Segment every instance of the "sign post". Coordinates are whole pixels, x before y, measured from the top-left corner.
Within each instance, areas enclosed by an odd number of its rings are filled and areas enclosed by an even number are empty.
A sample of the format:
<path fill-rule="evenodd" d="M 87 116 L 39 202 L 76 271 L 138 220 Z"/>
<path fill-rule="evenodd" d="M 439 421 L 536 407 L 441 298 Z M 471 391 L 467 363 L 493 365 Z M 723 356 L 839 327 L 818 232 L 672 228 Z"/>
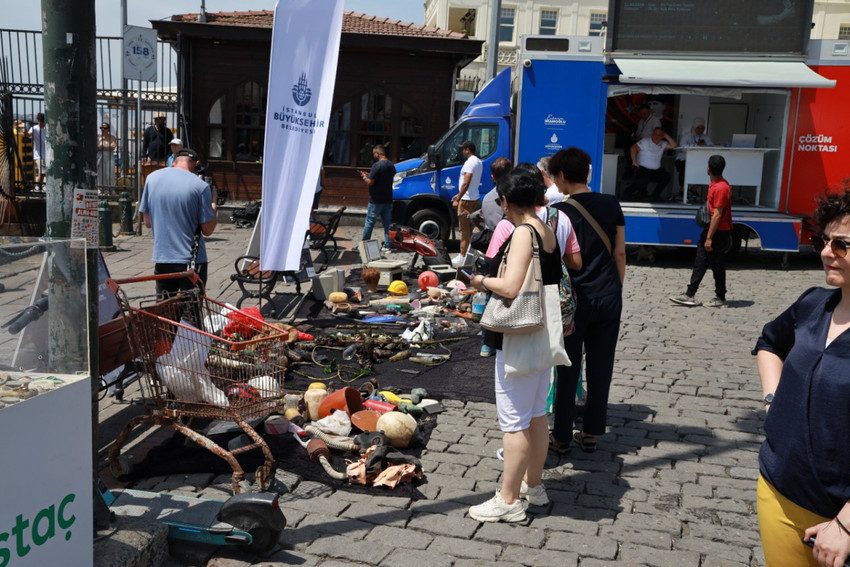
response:
<path fill-rule="evenodd" d="M 138 80 L 135 147 L 136 163 L 136 202 L 140 202 L 142 189 L 141 182 L 141 150 L 140 146 L 142 134 L 141 97 L 141 81 L 154 82 L 158 81 L 157 68 L 157 30 L 136 26 L 125 25 L 123 37 L 123 78 L 127 80 Z M 139 217 L 138 233 L 141 234 L 141 217 Z"/>

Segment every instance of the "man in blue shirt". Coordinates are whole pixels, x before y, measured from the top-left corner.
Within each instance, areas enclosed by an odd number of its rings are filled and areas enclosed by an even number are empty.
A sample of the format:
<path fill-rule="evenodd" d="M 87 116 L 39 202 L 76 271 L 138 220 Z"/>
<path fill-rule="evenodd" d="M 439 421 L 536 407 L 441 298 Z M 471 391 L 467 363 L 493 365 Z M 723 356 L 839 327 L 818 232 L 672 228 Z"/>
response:
<path fill-rule="evenodd" d="M 211 187 L 193 172 L 200 161 L 197 153 L 190 149 L 182 149 L 175 157 L 173 167 L 160 169 L 147 176 L 140 205 L 140 209 L 145 225 L 152 230 L 154 240 L 153 259 L 156 275 L 179 272 L 189 269 L 194 261 L 195 269 L 205 285 L 207 280 L 207 255 L 203 236 L 211 236 L 216 226 L 216 213 L 217 207 Z M 158 296 L 193 287 L 188 279 L 162 280 L 155 282 Z"/>

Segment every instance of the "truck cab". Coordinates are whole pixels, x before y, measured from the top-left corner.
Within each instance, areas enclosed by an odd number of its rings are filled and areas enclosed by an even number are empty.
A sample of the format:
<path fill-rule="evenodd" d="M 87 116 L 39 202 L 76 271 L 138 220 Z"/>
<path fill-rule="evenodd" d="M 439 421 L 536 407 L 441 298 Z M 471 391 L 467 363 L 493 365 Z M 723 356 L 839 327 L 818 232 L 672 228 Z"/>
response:
<path fill-rule="evenodd" d="M 489 173 L 491 164 L 499 157 L 511 158 L 510 83 L 510 69 L 506 69 L 486 85 L 465 111 L 461 117 L 423 156 L 396 164 L 396 175 L 393 181 L 393 221 L 414 228 L 430 238 L 444 240 L 449 237 L 456 215 L 451 202 L 452 197 L 458 193 L 461 184 L 460 173 L 464 160 L 459 145 L 469 139 L 476 144 L 476 155 L 483 161 L 483 171 L 479 191 L 481 198 L 494 187 Z"/>

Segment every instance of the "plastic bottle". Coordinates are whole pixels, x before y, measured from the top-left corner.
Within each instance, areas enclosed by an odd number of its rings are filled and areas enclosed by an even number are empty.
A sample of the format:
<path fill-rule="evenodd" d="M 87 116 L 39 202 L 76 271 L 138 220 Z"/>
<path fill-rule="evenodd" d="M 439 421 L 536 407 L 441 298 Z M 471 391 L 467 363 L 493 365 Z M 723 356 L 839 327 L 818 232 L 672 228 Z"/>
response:
<path fill-rule="evenodd" d="M 344 360 L 348 361 L 352 360 L 355 356 L 358 346 L 356 343 L 351 345 L 344 350 L 342 355 Z"/>
<path fill-rule="evenodd" d="M 475 323 L 480 321 L 485 308 L 486 307 L 487 299 L 486 293 L 479 291 L 473 296 L 472 305 L 472 319 Z"/>

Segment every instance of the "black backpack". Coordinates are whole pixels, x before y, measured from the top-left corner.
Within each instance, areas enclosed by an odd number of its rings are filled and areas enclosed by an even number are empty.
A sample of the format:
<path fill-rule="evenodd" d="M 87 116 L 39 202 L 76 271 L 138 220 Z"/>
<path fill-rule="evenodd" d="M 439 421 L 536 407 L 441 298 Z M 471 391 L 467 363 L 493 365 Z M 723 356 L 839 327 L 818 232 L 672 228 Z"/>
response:
<path fill-rule="evenodd" d="M 250 202 L 241 208 L 234 211 L 231 217 L 231 221 L 238 226 L 242 228 L 252 227 L 258 218 L 260 210 L 260 200 Z"/>

